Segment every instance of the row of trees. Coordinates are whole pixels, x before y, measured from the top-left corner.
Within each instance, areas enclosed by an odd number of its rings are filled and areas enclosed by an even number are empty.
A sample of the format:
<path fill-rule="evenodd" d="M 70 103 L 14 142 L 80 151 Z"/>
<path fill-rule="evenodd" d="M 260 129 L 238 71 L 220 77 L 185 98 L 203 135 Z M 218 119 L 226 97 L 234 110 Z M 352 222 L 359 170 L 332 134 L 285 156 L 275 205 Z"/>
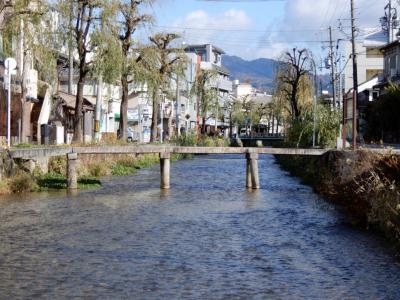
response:
<path fill-rule="evenodd" d="M 154 22 L 153 17 L 143 12 L 154 0 L 61 0 L 56 2 L 41 0 L 30 1 L 24 0 L 16 0 L 11 3 L 0 2 L 0 27 L 5 55 L 11 55 L 11 41 L 17 37 L 21 40 L 23 61 L 21 73 L 22 101 L 22 141 L 26 142 L 30 131 L 30 118 L 31 104 L 26 100 L 27 84 L 27 72 L 32 64 L 40 72 L 40 79 L 55 86 L 56 75 L 56 64 L 60 45 L 66 45 L 77 60 L 76 68 L 78 75 L 74 122 L 74 141 L 81 142 L 83 138 L 82 120 L 83 116 L 83 88 L 88 79 L 94 79 L 122 86 L 122 96 L 120 116 L 120 139 L 126 139 L 127 131 L 127 107 L 130 83 L 145 83 L 152 98 L 153 114 L 152 119 L 151 138 L 153 142 L 157 137 L 157 122 L 161 95 L 172 94 L 170 90 L 171 78 L 180 76 L 185 68 L 186 58 L 182 49 L 175 46 L 178 35 L 171 33 L 159 33 L 150 37 L 147 43 L 141 45 L 135 37 L 138 28 Z M 203 119 L 202 132 L 205 132 L 206 118 L 212 116 L 216 119 L 226 114 L 218 113 L 224 110 L 229 114 L 230 124 L 242 124 L 250 118 L 252 124 L 260 123 L 262 119 L 274 120 L 278 123 L 285 119 L 287 132 L 299 132 L 295 141 L 304 140 L 304 130 L 308 125 L 314 91 L 311 76 L 314 61 L 307 49 L 294 49 L 284 54 L 278 67 L 273 102 L 266 104 L 257 104 L 247 99 L 232 99 L 221 106 L 216 90 L 209 86 L 217 75 L 214 71 L 197 70 L 196 79 L 190 93 L 197 98 L 198 117 Z M 60 24 L 53 24 L 56 18 Z"/>
<path fill-rule="evenodd" d="M 83 116 L 83 91 L 85 83 L 89 79 L 101 80 L 107 83 L 120 85 L 122 89 L 120 132 L 120 139 L 127 139 L 127 106 L 130 83 L 146 83 L 153 100 L 153 121 L 150 139 L 155 140 L 157 135 L 157 118 L 160 95 L 169 92 L 171 77 L 182 72 L 186 60 L 182 49 L 172 46 L 179 35 L 171 33 L 158 33 L 150 37 L 148 43 L 141 45 L 135 37 L 137 29 L 153 21 L 152 16 L 141 12 L 152 4 L 153 0 L 61 0 L 52 5 L 52 1 L 40 0 L 31 1 L 17 0 L 8 5 L 3 0 L 0 6 L 1 20 L 0 28 L 4 46 L 3 56 L 12 55 L 11 43 L 17 36 L 21 41 L 24 65 L 21 71 L 22 81 L 22 141 L 26 142 L 30 133 L 30 119 L 31 103 L 26 101 L 26 80 L 27 72 L 32 64 L 39 71 L 41 79 L 55 86 L 56 75 L 56 63 L 60 47 L 66 44 L 70 52 L 77 61 L 76 69 L 78 74 L 74 121 L 74 141 L 81 142 L 83 138 L 82 120 Z"/>

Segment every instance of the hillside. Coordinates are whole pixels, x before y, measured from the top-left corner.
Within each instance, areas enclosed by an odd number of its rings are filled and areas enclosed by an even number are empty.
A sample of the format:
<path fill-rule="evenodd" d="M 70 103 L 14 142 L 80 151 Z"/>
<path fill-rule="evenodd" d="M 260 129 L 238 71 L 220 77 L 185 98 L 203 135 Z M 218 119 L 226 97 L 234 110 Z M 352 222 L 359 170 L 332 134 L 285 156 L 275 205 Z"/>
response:
<path fill-rule="evenodd" d="M 261 90 L 270 90 L 273 88 L 273 84 L 275 76 L 275 73 L 278 61 L 271 59 L 267 59 L 263 58 L 250 61 L 245 60 L 239 57 L 235 56 L 224 55 L 222 59 L 222 63 L 231 73 L 231 80 L 239 79 L 241 83 L 242 82 L 246 82 L 250 83 L 255 87 Z M 331 90 L 330 83 L 330 75 L 322 74 L 318 76 L 318 84 L 320 89 L 322 85 L 322 90 Z"/>
<path fill-rule="evenodd" d="M 224 55 L 222 59 L 222 64 L 231 71 L 231 80 L 239 79 L 242 82 L 249 82 L 254 86 L 259 89 L 270 89 L 273 84 L 274 77 L 277 61 L 270 59 L 258 59 L 250 61 L 245 60 L 239 57 L 235 56 Z"/>

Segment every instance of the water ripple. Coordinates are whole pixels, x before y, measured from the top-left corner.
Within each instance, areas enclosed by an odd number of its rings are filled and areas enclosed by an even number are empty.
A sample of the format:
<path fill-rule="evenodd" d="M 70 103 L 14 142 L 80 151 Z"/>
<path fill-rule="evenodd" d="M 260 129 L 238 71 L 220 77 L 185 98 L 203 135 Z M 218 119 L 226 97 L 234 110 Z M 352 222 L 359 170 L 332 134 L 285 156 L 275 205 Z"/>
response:
<path fill-rule="evenodd" d="M 261 156 L 260 163 L 261 191 L 249 191 L 245 189 L 245 161 L 240 156 L 201 156 L 191 160 L 177 162 L 172 165 L 171 191 L 160 191 L 158 167 L 141 171 L 136 176 L 105 178 L 102 190 L 79 192 L 75 197 L 63 194 L 39 195 L 31 199 L 7 199 L 0 202 L 0 299 L 63 298 L 115 299 L 120 298 L 149 299 L 327 299 L 400 299 L 400 267 L 382 241 L 369 233 L 347 226 L 343 217 L 299 181 L 280 170 L 271 156 Z"/>

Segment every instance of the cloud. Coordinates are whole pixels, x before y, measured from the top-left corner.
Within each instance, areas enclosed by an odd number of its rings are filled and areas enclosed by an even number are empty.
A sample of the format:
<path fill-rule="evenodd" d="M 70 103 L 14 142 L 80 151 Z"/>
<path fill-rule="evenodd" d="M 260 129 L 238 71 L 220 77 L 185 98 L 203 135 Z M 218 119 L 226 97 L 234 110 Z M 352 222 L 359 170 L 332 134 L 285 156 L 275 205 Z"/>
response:
<path fill-rule="evenodd" d="M 172 24 L 172 28 L 178 29 L 187 43 L 211 43 L 224 48 L 225 50 L 229 52 L 235 48 L 236 44 L 234 44 L 238 37 L 243 36 L 246 34 L 243 30 L 250 29 L 253 25 L 252 19 L 242 10 L 230 9 L 218 14 L 211 14 L 203 10 L 198 10 L 190 12 L 183 18 L 179 18 Z M 235 36 L 235 40 L 231 39 L 233 33 Z"/>
<path fill-rule="evenodd" d="M 333 28 L 334 39 L 341 38 L 346 38 L 346 33 L 350 33 L 350 0 L 321 0 L 317 1 L 303 0 L 291 0 L 286 2 L 285 9 L 283 16 L 267 29 L 264 35 L 260 38 L 258 50 L 255 52 L 257 56 L 277 57 L 283 50 L 297 46 L 310 48 L 316 52 L 320 51 L 322 45 L 321 41 L 326 41 L 329 39 L 328 30 L 329 25 Z M 383 4 L 375 0 L 358 0 L 356 8 L 356 24 L 360 30 L 360 37 L 371 31 L 380 29 L 379 19 L 383 12 Z M 337 27 L 341 23 L 342 31 Z"/>
<path fill-rule="evenodd" d="M 252 24 L 252 20 L 249 18 L 245 12 L 240 10 L 231 9 L 217 15 L 211 15 L 203 10 L 198 10 L 191 12 L 183 19 L 179 19 L 174 22 L 174 26 L 179 26 L 203 29 L 213 28 L 214 29 L 243 29 L 247 28 Z"/>
<path fill-rule="evenodd" d="M 255 27 L 256 23 L 260 24 L 265 20 L 257 20 L 245 10 L 230 9 L 220 13 L 215 13 L 204 9 L 192 11 L 185 16 L 176 20 L 171 24 L 171 28 L 178 29 L 187 43 L 212 43 L 223 48 L 229 55 L 237 55 L 247 59 L 253 59 L 262 57 L 275 58 L 279 57 L 283 51 L 297 46 L 310 48 L 316 53 L 321 52 L 321 41 L 328 40 L 328 27 L 333 26 L 334 39 L 346 37 L 338 28 L 340 18 L 344 32 L 350 33 L 350 0 L 287 0 L 283 7 L 284 12 L 277 12 L 277 18 L 266 18 L 264 30 Z M 357 0 L 356 7 L 357 26 L 361 28 L 360 35 L 373 29 L 380 30 L 379 18 L 384 14 L 384 1 L 371 0 Z"/>

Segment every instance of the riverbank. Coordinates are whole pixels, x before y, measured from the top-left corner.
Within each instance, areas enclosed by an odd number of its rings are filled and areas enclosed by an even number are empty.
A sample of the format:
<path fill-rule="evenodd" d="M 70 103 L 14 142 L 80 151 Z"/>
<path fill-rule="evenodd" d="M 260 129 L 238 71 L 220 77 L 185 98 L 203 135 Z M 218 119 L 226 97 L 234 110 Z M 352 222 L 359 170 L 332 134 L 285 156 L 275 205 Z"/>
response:
<path fill-rule="evenodd" d="M 151 167 L 159 162 L 159 158 L 157 154 L 142 154 L 138 155 L 132 154 L 105 154 L 101 155 L 87 155 L 80 157 L 77 170 L 78 178 L 78 189 L 93 189 L 101 187 L 101 183 L 100 178 L 106 176 L 121 176 L 132 175 L 141 169 Z M 56 157 L 50 158 L 47 166 L 48 172 L 44 172 L 37 166 L 32 170 L 29 165 L 22 161 L 17 162 L 8 167 L 9 176 L 3 179 L 0 184 L 0 195 L 4 195 L 16 193 L 42 192 L 42 191 L 67 189 L 67 160 L 65 156 Z M 177 155 L 173 155 L 172 160 L 177 160 L 184 157 Z"/>
<path fill-rule="evenodd" d="M 321 194 L 347 214 L 352 222 L 356 225 L 379 231 L 387 238 L 396 244 L 400 246 L 400 157 L 389 152 L 385 154 L 380 154 L 364 150 L 354 152 L 332 151 L 321 157 L 289 156 L 277 156 L 278 163 L 293 175 L 301 178 L 304 183 L 312 186 L 317 193 Z"/>
<path fill-rule="evenodd" d="M 12 158 L 7 150 L 1 152 L 0 175 L 0 195 L 16 193 L 24 193 L 50 190 L 55 189 L 61 190 L 67 188 L 67 161 L 66 154 L 69 148 L 65 146 L 55 146 L 50 148 L 53 153 L 41 153 L 41 155 L 31 155 L 36 159 L 32 159 L 29 155 L 24 158 Z M 90 154 L 80 155 L 77 169 L 78 183 L 78 189 L 100 188 L 101 184 L 99 178 L 106 176 L 119 176 L 132 175 L 138 170 L 150 167 L 160 162 L 158 153 L 138 154 L 133 153 L 125 154 L 112 153 L 102 154 Z M 199 138 L 193 134 L 188 134 L 172 140 L 172 145 L 187 146 L 220 147 L 229 145 L 227 140 L 217 137 L 213 137 L 203 136 Z M 118 141 L 105 141 L 98 144 L 73 145 L 81 148 L 90 147 L 131 146 L 135 144 Z M 171 156 L 171 161 L 175 161 L 192 157 L 191 154 L 173 154 Z M 16 145 L 12 150 L 20 149 L 25 150 L 35 149 L 36 145 L 26 144 Z"/>

